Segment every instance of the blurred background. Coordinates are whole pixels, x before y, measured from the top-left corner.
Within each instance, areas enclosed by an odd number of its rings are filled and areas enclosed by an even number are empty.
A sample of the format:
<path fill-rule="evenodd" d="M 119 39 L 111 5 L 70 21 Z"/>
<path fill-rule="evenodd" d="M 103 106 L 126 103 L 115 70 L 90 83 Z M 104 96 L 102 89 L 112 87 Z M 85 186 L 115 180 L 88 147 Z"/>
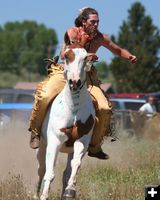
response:
<path fill-rule="evenodd" d="M 108 96 L 109 96 L 115 110 L 137 110 L 146 102 L 149 95 L 155 96 L 155 102 L 158 113 L 159 111 L 160 89 L 160 29 L 159 10 L 160 2 L 156 0 L 152 2 L 148 0 L 135 1 L 131 0 L 124 0 L 120 3 L 109 0 L 105 2 L 101 0 L 97 1 L 88 0 L 88 1 L 78 1 L 70 0 L 68 4 L 63 0 L 59 1 L 55 3 L 51 0 L 41 1 L 25 1 L 15 0 L 11 1 L 6 0 L 1 2 L 0 13 L 0 113 L 1 125 L 6 121 L 11 120 L 13 116 L 24 121 L 29 118 L 30 113 L 34 99 L 34 91 L 38 82 L 44 79 L 47 75 L 46 63 L 44 61 L 45 58 L 52 58 L 60 53 L 60 50 L 63 44 L 63 35 L 67 28 L 74 25 L 74 20 L 79 13 L 79 9 L 88 6 L 95 8 L 99 13 L 100 22 L 99 25 L 99 30 L 109 35 L 115 43 L 131 52 L 137 56 L 138 60 L 137 64 L 133 65 L 113 54 L 106 49 L 102 48 L 98 51 L 99 61 L 96 65 L 99 77 L 102 83 L 101 87 Z M 25 108 L 25 115 L 23 111 Z"/>
<path fill-rule="evenodd" d="M 35 159 L 35 153 L 29 149 L 29 133 L 27 135 L 28 123 L 34 99 L 34 93 L 37 83 L 47 77 L 47 72 L 45 58 L 52 58 L 60 53 L 60 50 L 63 44 L 63 36 L 67 28 L 74 26 L 74 20 L 79 13 L 79 9 L 85 7 L 94 7 L 99 13 L 99 30 L 103 33 L 108 34 L 114 42 L 137 56 L 138 62 L 133 65 L 113 54 L 105 48 L 101 48 L 97 53 L 99 59 L 96 66 L 101 83 L 101 87 L 109 98 L 113 106 L 113 113 L 111 123 L 112 130 L 115 131 L 115 138 L 120 138 L 115 146 L 108 142 L 104 143 L 107 153 L 112 156 L 109 161 L 110 167 L 106 169 L 104 164 L 86 159 L 86 165 L 91 167 L 88 171 L 95 173 L 95 167 L 100 166 L 103 170 L 102 181 L 99 176 L 100 170 L 96 167 L 97 173 L 96 179 L 91 173 L 89 178 L 94 182 L 98 180 L 94 186 L 89 183 L 82 178 L 82 190 L 89 189 L 82 196 L 83 200 L 88 192 L 88 198 L 93 200 L 93 196 L 98 199 L 105 199 L 105 195 L 110 195 L 110 199 L 139 199 L 143 199 L 143 194 L 142 187 L 146 184 L 157 184 L 159 181 L 159 161 L 155 158 L 159 156 L 160 147 L 158 141 L 160 130 L 160 52 L 160 0 L 125 0 L 121 1 L 111 0 L 83 0 L 79 1 L 71 0 L 61 0 L 57 1 L 49 0 L 26 0 L 6 0 L 4 1 L 0 0 L 0 122 L 1 172 L 0 177 L 4 179 L 6 174 L 10 171 L 14 173 L 22 173 L 28 182 L 26 183 L 33 188 L 32 178 L 36 181 L 35 172 L 36 168 Z M 21 177 L 17 176 L 6 182 L 0 184 L 0 196 L 6 200 L 32 198 L 28 197 L 24 198 L 23 186 L 19 187 L 21 184 Z M 139 110 L 147 101 L 149 96 L 153 96 L 157 111 L 148 117 L 145 113 L 140 113 Z M 106 172 L 116 174 L 115 182 L 107 176 L 105 181 Z M 156 139 L 157 142 L 146 142 L 139 139 L 144 138 Z M 92 195 L 95 191 L 99 191 L 100 196 Z M 6 196 L 14 188 L 13 194 Z M 88 178 L 87 174 L 82 174 L 82 177 Z M 119 188 L 117 193 L 115 193 L 115 187 Z M 65 164 L 62 158 L 59 162 Z M 133 180 L 128 178 L 133 174 Z M 21 188 L 21 191 L 15 190 L 15 188 Z M 119 165 L 119 170 L 114 167 Z M 134 198 L 129 198 L 131 193 Z M 59 190 L 61 183 L 58 183 Z M 138 176 L 143 178 L 138 180 Z M 22 196 L 16 197 L 17 194 Z M 146 171 L 140 170 L 144 168 Z M 154 161 L 152 164 L 152 157 Z"/>

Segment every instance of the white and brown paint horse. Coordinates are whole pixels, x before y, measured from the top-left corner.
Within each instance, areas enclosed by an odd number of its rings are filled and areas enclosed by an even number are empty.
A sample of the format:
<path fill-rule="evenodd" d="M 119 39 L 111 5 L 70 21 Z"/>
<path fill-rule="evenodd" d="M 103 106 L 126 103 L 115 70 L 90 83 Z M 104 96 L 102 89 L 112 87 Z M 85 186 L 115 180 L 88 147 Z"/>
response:
<path fill-rule="evenodd" d="M 77 172 L 81 164 L 82 159 L 86 152 L 88 148 L 90 142 L 95 121 L 95 112 L 91 98 L 91 97 L 87 89 L 86 80 L 86 72 L 90 70 L 92 64 L 87 58 L 87 53 L 85 49 L 81 48 L 72 48 L 65 50 L 65 55 L 64 74 L 66 79 L 66 83 L 64 88 L 60 94 L 56 97 L 48 111 L 42 126 L 42 136 L 46 142 L 46 149 L 42 139 L 38 154 L 39 166 L 38 172 L 39 178 L 37 189 L 37 194 L 39 196 L 41 184 L 44 179 L 44 185 L 42 193 L 40 199 L 44 200 L 48 199 L 49 187 L 55 176 L 54 171 L 54 167 L 56 163 L 56 159 L 59 151 L 68 153 L 67 165 L 63 175 L 63 185 L 62 194 L 61 198 L 75 198 L 76 194 L 76 178 Z"/>

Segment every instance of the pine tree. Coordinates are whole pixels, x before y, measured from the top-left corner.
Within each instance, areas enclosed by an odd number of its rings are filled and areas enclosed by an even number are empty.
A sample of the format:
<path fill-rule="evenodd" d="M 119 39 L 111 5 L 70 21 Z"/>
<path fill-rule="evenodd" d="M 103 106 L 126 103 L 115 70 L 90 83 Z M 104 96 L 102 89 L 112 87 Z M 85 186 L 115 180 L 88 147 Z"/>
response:
<path fill-rule="evenodd" d="M 110 65 L 113 74 L 116 82 L 118 92 L 149 92 L 156 91 L 160 90 L 160 57 L 158 57 L 160 52 L 160 34 L 158 28 L 154 25 L 150 16 L 145 16 L 145 9 L 140 2 L 135 2 L 128 11 L 129 15 L 127 21 L 123 21 L 122 25 L 119 32 L 118 38 L 115 38 L 115 36 L 112 36 L 112 40 L 120 46 L 128 50 L 132 53 L 136 55 L 138 59 L 137 64 L 134 65 L 116 56 L 112 61 Z"/>

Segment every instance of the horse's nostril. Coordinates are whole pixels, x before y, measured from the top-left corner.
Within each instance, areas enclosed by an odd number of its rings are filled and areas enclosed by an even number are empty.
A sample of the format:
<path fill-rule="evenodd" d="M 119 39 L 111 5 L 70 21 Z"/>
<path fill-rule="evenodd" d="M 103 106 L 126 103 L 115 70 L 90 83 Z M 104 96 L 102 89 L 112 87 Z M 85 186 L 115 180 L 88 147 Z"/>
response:
<path fill-rule="evenodd" d="M 73 84 L 73 81 L 70 79 L 69 78 L 69 83 L 70 85 Z"/>
<path fill-rule="evenodd" d="M 76 84 L 78 88 L 79 86 L 80 88 L 81 82 L 81 80 L 79 79 Z"/>

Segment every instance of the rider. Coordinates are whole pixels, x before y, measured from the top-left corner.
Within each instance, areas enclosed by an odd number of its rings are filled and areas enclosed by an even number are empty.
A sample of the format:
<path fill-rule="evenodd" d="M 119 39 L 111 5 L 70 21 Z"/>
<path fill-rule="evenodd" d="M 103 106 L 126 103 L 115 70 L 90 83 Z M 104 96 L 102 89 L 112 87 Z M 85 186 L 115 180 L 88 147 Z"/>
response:
<path fill-rule="evenodd" d="M 65 44 L 62 49 L 61 56 L 63 60 L 63 53 L 67 45 L 72 44 L 76 42 L 86 49 L 89 55 L 91 55 L 91 60 L 97 60 L 96 51 L 102 46 L 108 49 L 119 56 L 128 60 L 132 63 L 136 63 L 137 59 L 136 56 L 112 42 L 108 35 L 102 33 L 98 30 L 99 18 L 98 13 L 95 9 L 91 8 L 85 8 L 81 10 L 79 15 L 75 20 L 75 27 L 68 29 L 65 35 Z M 51 102 L 56 96 L 63 88 L 65 84 L 65 80 L 63 76 L 63 66 L 55 63 L 50 65 L 50 72 L 47 79 L 38 84 L 35 95 L 35 101 L 34 106 L 32 110 L 32 115 L 30 121 L 30 126 L 29 131 L 31 131 L 31 137 L 30 144 L 31 148 L 39 148 L 40 132 L 42 123 L 48 106 Z M 97 77 L 97 73 L 95 67 L 93 66 L 91 71 L 88 73 L 87 78 L 88 89 L 94 101 L 97 104 L 96 109 L 96 122 L 88 152 L 88 156 L 96 157 L 102 159 L 107 159 L 109 156 L 102 151 L 101 146 L 104 136 L 106 136 L 109 130 L 110 119 L 112 108 L 110 103 L 100 88 L 100 82 Z"/>

